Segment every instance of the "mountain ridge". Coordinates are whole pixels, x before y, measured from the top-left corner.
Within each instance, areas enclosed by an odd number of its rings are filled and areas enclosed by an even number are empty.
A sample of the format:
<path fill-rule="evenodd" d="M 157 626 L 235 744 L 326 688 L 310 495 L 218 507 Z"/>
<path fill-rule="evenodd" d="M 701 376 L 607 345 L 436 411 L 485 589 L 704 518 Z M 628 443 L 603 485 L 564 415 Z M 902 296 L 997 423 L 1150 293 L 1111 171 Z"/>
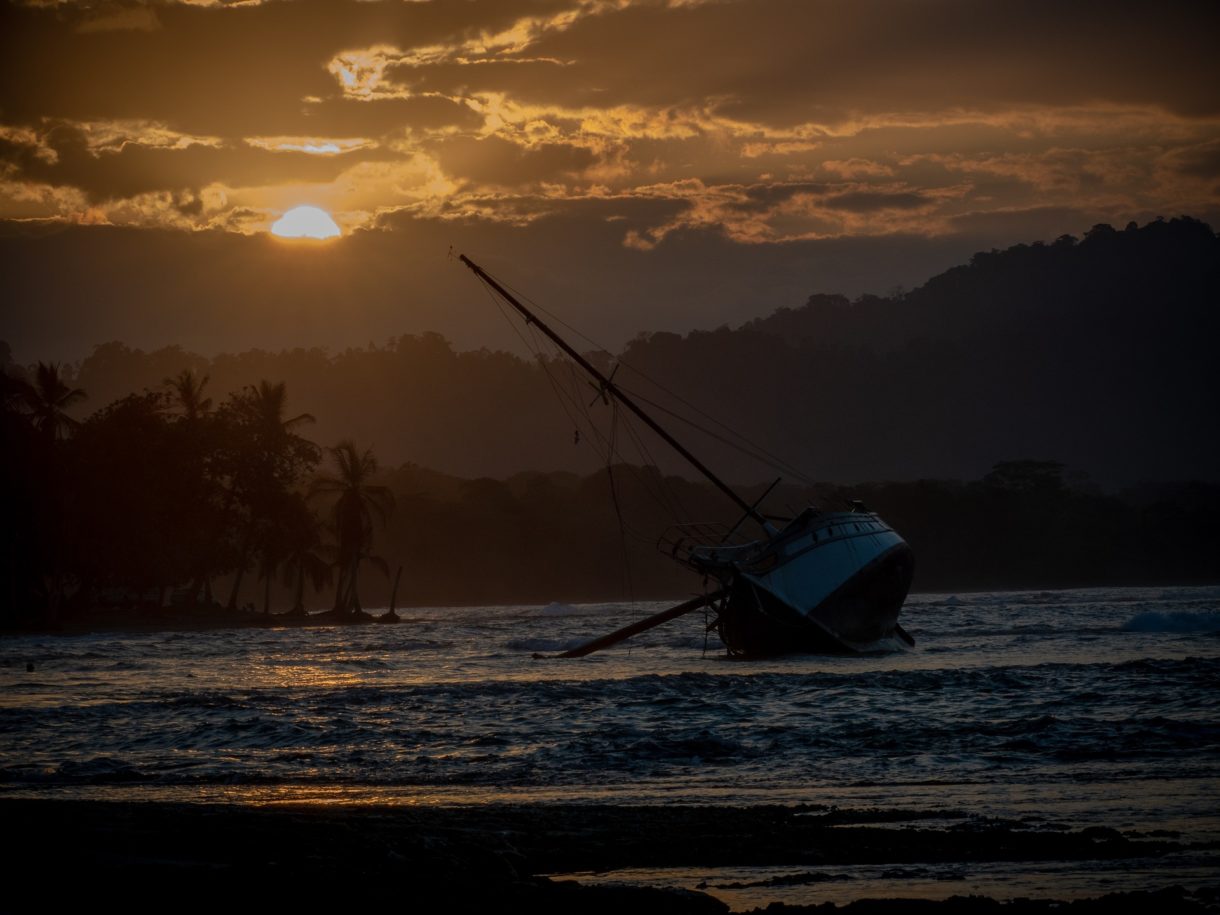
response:
<path fill-rule="evenodd" d="M 617 359 L 627 368 L 615 379 L 625 387 L 706 427 L 712 414 L 756 447 L 781 456 L 814 479 L 842 481 L 979 477 L 998 461 L 1032 455 L 1060 461 L 1110 486 L 1143 480 L 1220 479 L 1220 435 L 1212 418 L 1220 412 L 1220 366 L 1212 351 L 1220 326 L 1220 243 L 1209 225 L 1185 217 L 1117 230 L 1097 225 L 1083 236 L 983 252 L 908 292 L 855 299 L 816 293 L 799 309 L 782 309 L 734 328 L 637 335 L 617 357 L 600 353 L 604 365 Z M 505 477 L 528 471 L 589 473 L 606 462 L 589 438 L 608 429 L 609 411 L 584 407 L 588 388 L 561 364 L 532 361 L 502 351 L 457 351 L 439 334 L 419 334 L 333 353 L 323 349 L 255 350 L 206 358 L 173 346 L 145 352 L 116 343 L 101 344 L 70 373 L 90 395 L 86 412 L 187 369 L 211 376 L 210 392 L 218 396 L 266 378 L 286 381 L 292 401 L 319 418 L 313 436 L 322 443 L 349 437 L 375 446 L 386 465 L 413 463 L 466 477 Z M 687 424 L 660 416 L 727 479 L 758 481 L 775 474 Z M 657 444 L 647 449 L 667 473 L 689 471 Z M 648 456 L 629 452 L 615 458 L 644 463 Z M 556 404 L 556 379 L 570 394 Z"/>

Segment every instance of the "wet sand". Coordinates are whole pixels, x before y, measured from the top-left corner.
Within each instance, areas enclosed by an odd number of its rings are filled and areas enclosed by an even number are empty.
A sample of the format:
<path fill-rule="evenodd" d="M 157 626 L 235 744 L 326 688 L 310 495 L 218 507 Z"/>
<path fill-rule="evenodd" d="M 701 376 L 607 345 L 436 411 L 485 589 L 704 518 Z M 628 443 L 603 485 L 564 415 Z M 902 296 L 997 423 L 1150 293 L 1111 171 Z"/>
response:
<path fill-rule="evenodd" d="M 41 908 L 67 902 L 119 902 L 129 909 L 275 906 L 390 905 L 410 911 L 705 913 L 727 912 L 729 907 L 712 895 L 676 888 L 599 885 L 546 876 L 637 867 L 780 865 L 811 871 L 828 866 L 881 863 L 903 866 L 955 863 L 963 867 L 993 861 L 1116 861 L 1155 858 L 1186 850 L 1188 843 L 1170 834 L 1133 834 L 967 817 L 951 820 L 891 811 L 845 811 L 814 807 L 670 807 L 503 805 L 472 807 L 269 807 L 89 801 L 3 799 L 0 804 L 8 848 L 9 893 L 37 892 Z M 1158 913 L 1216 911 L 1220 896 L 1215 890 L 1168 889 L 1073 901 L 1056 909 L 1048 900 L 995 901 L 979 897 L 926 900 L 862 900 L 844 906 L 818 905 L 817 912 L 1065 912 L 1154 911 Z M 813 912 L 814 907 L 776 905 L 767 912 Z M 766 887 L 759 887 L 758 906 L 767 905 Z"/>

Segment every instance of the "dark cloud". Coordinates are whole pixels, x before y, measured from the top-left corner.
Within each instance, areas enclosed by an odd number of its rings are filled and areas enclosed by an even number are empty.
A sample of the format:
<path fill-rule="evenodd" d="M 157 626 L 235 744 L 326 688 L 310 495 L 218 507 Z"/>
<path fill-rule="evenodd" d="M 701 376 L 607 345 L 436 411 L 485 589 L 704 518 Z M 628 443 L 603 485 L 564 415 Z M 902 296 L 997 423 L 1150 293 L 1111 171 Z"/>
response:
<path fill-rule="evenodd" d="M 925 195 L 920 193 L 904 192 L 851 191 L 839 194 L 830 195 L 819 200 L 819 205 L 834 210 L 842 210 L 859 213 L 867 213 L 885 210 L 903 210 L 916 209 L 929 205 L 932 201 Z"/>
<path fill-rule="evenodd" d="M 915 4 L 894 0 L 867 0 L 849 5 L 824 0 L 771 0 L 755 3 L 711 3 L 673 8 L 649 5 L 580 20 L 570 29 L 550 33 L 522 53 L 539 63 L 471 66 L 448 61 L 416 70 L 417 85 L 448 92 L 464 90 L 504 91 L 535 104 L 684 106 L 710 104 L 726 116 L 781 126 L 810 122 L 833 123 L 863 114 L 908 111 L 931 113 L 965 109 L 996 111 L 1015 105 L 1093 105 L 1104 102 L 1158 106 L 1190 117 L 1220 113 L 1220 66 L 1212 42 L 1220 15 L 1208 5 L 1186 2 L 1159 5 L 1153 14 L 1145 3 L 1067 4 L 1048 1 L 984 6 L 969 0 L 946 0 Z M 553 59 L 566 63 L 557 75 Z"/>
<path fill-rule="evenodd" d="M 830 187 L 826 183 L 804 182 L 793 182 L 762 185 L 757 185 L 746 188 L 744 192 L 749 201 L 760 204 L 770 205 L 786 201 L 797 195 L 804 194 L 825 194 Z"/>
<path fill-rule="evenodd" d="M 487 138 L 457 137 L 430 145 L 446 173 L 454 177 L 471 179 L 486 184 L 517 185 L 557 179 L 574 174 L 592 165 L 596 157 L 590 149 L 563 143 L 542 143 L 530 149 L 501 138 L 492 136 Z"/>
<path fill-rule="evenodd" d="M 377 137 L 405 130 L 423 132 L 448 128 L 469 131 L 479 127 L 483 120 L 471 107 L 456 100 L 434 96 L 361 100 L 330 97 L 301 106 L 302 118 L 295 122 L 303 132 L 340 136 L 356 136 Z"/>
<path fill-rule="evenodd" d="M 39 154 L 39 148 L 9 143 L 0 145 L 0 162 L 16 166 L 22 178 L 80 189 L 94 202 L 134 196 L 152 191 L 202 187 L 217 181 L 237 186 L 290 182 L 327 182 L 358 161 L 392 160 L 400 157 L 392 152 L 374 147 L 336 155 L 317 155 L 301 152 L 267 150 L 229 141 L 218 147 L 194 144 L 182 149 L 141 145 L 139 128 L 132 128 L 132 140 L 113 150 L 91 151 L 86 133 L 72 124 L 53 124 L 42 132 L 46 149 L 53 151 L 54 157 Z"/>
<path fill-rule="evenodd" d="M 256 238 L 150 233 L 146 243 L 185 275 L 133 261 L 131 236 L 100 227 L 28 250 L 46 271 L 59 271 L 43 254 L 55 248 L 81 275 L 56 278 L 46 294 L 88 298 L 87 279 L 99 285 L 99 310 L 75 318 L 95 337 L 108 316 L 121 329 L 232 346 L 241 327 L 265 342 L 401 331 L 401 316 L 476 344 L 481 337 L 445 310 L 456 291 L 439 261 L 420 254 L 462 239 L 492 252 L 534 288 L 587 304 L 595 329 L 612 336 L 654 325 L 686 329 L 801 301 L 809 291 L 880 291 L 914 282 L 979 246 L 1050 237 L 1093 224 L 1188 212 L 1208 218 L 1220 208 L 1214 177 L 1220 163 L 1220 56 L 1213 53 L 1217 6 L 1197 3 L 978 3 L 973 0 L 895 0 L 597 4 L 571 0 L 499 0 L 479 4 L 301 0 L 209 9 L 182 4 L 0 8 L 0 215 L 13 218 L 261 232 L 273 213 L 303 201 L 329 207 L 345 226 L 383 227 L 348 239 L 268 291 L 258 284 L 297 255 Z M 130 316 L 174 296 L 174 277 L 208 274 L 190 308 Z M 351 139 L 356 150 L 332 157 L 264 149 L 282 142 Z M 9 246 L 19 292 L 35 281 Z M 91 236 L 130 276 L 85 251 Z M 131 303 L 140 270 L 147 271 L 148 303 Z M 386 291 L 401 285 L 414 296 L 409 313 Z M 259 280 L 246 288 L 224 286 L 223 272 Z M 345 301 L 351 327 L 327 312 Z M 294 323 L 291 294 L 299 297 L 302 320 Z M 261 305 L 223 310 L 248 296 Z"/>
<path fill-rule="evenodd" d="M 157 7 L 157 30 L 74 31 L 70 11 L 5 5 L 0 11 L 3 51 L 0 61 L 0 114 L 7 123 L 32 123 L 45 116 L 80 120 L 131 118 L 163 121 L 181 131 L 228 136 L 333 132 L 325 120 L 329 112 L 336 115 L 336 127 L 362 114 L 383 119 L 392 108 L 316 108 L 302 102 L 307 97 L 329 98 L 339 89 L 326 64 L 339 50 L 380 45 L 407 47 L 448 41 L 480 31 L 505 29 L 522 15 L 543 13 L 571 4 L 512 0 L 477 5 L 441 3 L 368 3 L 345 0 L 304 0 L 225 8 L 204 8 L 171 4 Z M 420 108 L 434 117 L 437 110 L 426 103 Z"/>
<path fill-rule="evenodd" d="M 1220 140 L 1200 144 L 1176 151 L 1171 155 L 1170 160 L 1174 168 L 1182 174 L 1198 178 L 1208 179 L 1220 177 Z"/>
<path fill-rule="evenodd" d="M 523 16 L 543 18 L 575 3 L 525 0 L 473 4 L 328 2 L 303 0 L 224 9 L 171 5 L 157 7 L 155 29 L 114 28 L 81 32 L 63 10 L 6 6 L 3 12 L 4 52 L 0 62 L 0 109 L 9 124 L 47 116 L 78 119 L 137 118 L 163 120 L 184 131 L 225 136 L 307 132 L 306 122 L 331 133 L 358 109 L 309 110 L 304 97 L 331 98 L 340 88 L 325 65 L 343 49 L 452 47 L 466 64 L 441 54 L 436 62 L 417 67 L 390 66 L 388 76 L 405 84 L 450 95 L 480 91 L 505 93 L 528 103 L 576 107 L 633 104 L 665 108 L 710 105 L 726 116 L 777 125 L 831 123 L 869 113 L 999 110 L 1015 105 L 1153 105 L 1187 116 L 1220 114 L 1220 63 L 1213 46 L 1220 14 L 1213 4 L 1120 2 L 1066 4 L 1048 1 L 983 6 L 970 0 L 862 0 L 849 6 L 824 0 L 767 0 L 671 7 L 653 4 L 582 16 L 570 28 L 548 30 L 518 53 L 519 62 L 461 49 L 461 42 L 509 28 Z"/>

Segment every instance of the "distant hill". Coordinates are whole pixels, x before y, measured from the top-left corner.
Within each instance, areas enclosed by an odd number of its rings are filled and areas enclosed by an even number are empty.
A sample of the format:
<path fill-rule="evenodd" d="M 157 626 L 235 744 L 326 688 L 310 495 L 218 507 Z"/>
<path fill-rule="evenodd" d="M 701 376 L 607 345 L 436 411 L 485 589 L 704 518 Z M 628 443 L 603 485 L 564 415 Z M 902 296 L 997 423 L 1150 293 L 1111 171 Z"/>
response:
<path fill-rule="evenodd" d="M 819 480 L 842 481 L 980 477 L 999 461 L 1028 457 L 1055 460 L 1108 484 L 1189 479 L 1220 480 L 1220 332 L 1220 242 L 1210 226 L 1182 217 L 1118 230 L 1099 224 L 1083 235 L 982 253 L 907 293 L 856 299 L 818 293 L 799 309 L 784 309 L 735 329 L 640 335 L 626 347 L 616 382 L 709 427 L 682 399 Z M 318 349 L 199 357 L 174 347 L 149 353 L 106 343 L 76 369 L 75 382 L 89 392 L 88 411 L 189 367 L 211 376 L 210 391 L 217 397 L 263 378 L 286 381 L 293 405 L 318 417 L 310 437 L 326 444 L 347 436 L 375 447 L 385 466 L 411 462 L 463 477 L 506 477 L 527 471 L 591 472 L 605 461 L 590 430 L 574 435 L 586 409 L 604 431 L 610 413 L 566 367 L 552 366 L 549 376 L 538 363 L 501 352 L 456 352 L 438 335 L 421 335 L 334 353 Z M 770 480 L 776 473 L 671 418 L 679 435 L 730 480 Z M 640 443 L 670 472 L 688 472 L 645 434 Z M 616 440 L 616 458 L 637 463 L 643 459 L 633 437 L 625 433 Z"/>
<path fill-rule="evenodd" d="M 1083 236 L 982 253 L 905 294 L 849 301 L 838 295 L 813 295 L 801 309 L 783 309 L 734 331 L 641 337 L 628 348 L 624 360 L 689 397 L 711 404 L 824 479 L 899 479 L 926 476 L 968 477 L 1009 456 L 1049 456 L 1108 481 L 1220 476 L 1220 363 L 1216 350 L 1220 321 L 1220 241 L 1208 225 L 1184 218 L 1118 230 L 1099 224 Z"/>
<path fill-rule="evenodd" d="M 742 328 L 806 343 L 859 348 L 880 352 L 896 350 L 930 339 L 984 343 L 996 341 L 997 334 L 1044 328 L 1082 338 L 1115 337 L 1114 330 L 1131 331 L 1148 321 L 1157 322 L 1153 334 L 1179 335 L 1217 303 L 1218 241 L 1210 226 L 1189 218 L 1152 222 L 1141 228 L 1131 222 L 1122 232 L 1104 224 L 1094 226 L 1081 240 L 1067 234 L 1049 244 L 1039 242 L 974 254 L 969 264 L 949 269 L 913 291 L 886 298 L 867 296 L 851 302 L 839 295 L 812 295 L 803 309 L 781 309 Z"/>

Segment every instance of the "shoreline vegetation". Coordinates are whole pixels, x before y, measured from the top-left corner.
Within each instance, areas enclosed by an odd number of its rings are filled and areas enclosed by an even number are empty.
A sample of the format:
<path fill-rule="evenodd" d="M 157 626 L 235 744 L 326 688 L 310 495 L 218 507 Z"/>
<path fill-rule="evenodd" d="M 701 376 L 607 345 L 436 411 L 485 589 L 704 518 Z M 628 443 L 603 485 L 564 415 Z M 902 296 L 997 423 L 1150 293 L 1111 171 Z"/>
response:
<path fill-rule="evenodd" d="M 691 592 L 692 575 L 657 552 L 653 537 L 684 516 L 732 525 L 738 520 L 710 485 L 663 474 L 656 467 L 615 463 L 592 475 L 532 473 L 505 480 L 466 480 L 411 465 L 383 470 L 373 452 L 346 440 L 326 449 L 300 434 L 312 415 L 289 416 L 287 386 L 263 380 L 233 393 L 216 409 L 205 391 L 208 380 L 185 372 L 165 380 L 162 390 L 129 395 L 78 421 L 66 411 L 87 395 L 67 381 L 60 367 L 40 363 L 25 377 L 5 373 L 1 419 L 10 456 L 0 495 L 15 537 L 0 572 L 0 631 L 327 625 L 398 621 L 397 609 L 663 598 Z M 1108 494 L 1055 461 L 1026 459 L 998 463 L 982 480 L 783 485 L 770 496 L 776 505 L 837 507 L 857 498 L 882 514 L 912 545 L 917 558 L 914 590 L 925 592 L 1215 583 L 1220 545 L 1220 486 L 1199 481 L 1134 487 Z M 375 618 L 362 609 L 365 602 L 391 610 Z M 739 487 L 751 502 L 767 487 Z"/>
<path fill-rule="evenodd" d="M 675 521 L 737 523 L 737 511 L 708 484 L 675 475 L 669 454 L 649 450 L 647 432 L 600 404 L 560 358 L 455 352 L 434 333 L 332 355 L 320 350 L 199 357 L 173 346 L 149 354 L 105 343 L 79 365 L 16 365 L 0 341 L 0 429 L 7 451 L 0 477 L 0 511 L 10 537 L 0 568 L 0 631 L 175 609 L 197 621 L 215 606 L 295 613 L 329 608 L 332 621 L 361 622 L 364 604 L 395 608 L 641 599 L 687 594 L 695 584 L 690 572 L 657 553 L 656 540 Z M 1220 483 L 1214 478 L 1216 423 L 1208 421 L 1216 361 L 1200 349 L 1216 338 L 1220 240 L 1208 225 L 1186 217 L 1123 229 L 1096 225 L 1085 236 L 980 253 L 915 290 L 882 298 L 815 295 L 800 309 L 784 309 L 735 329 L 639 335 L 618 357 L 602 351 L 587 356 L 655 409 L 732 481 L 748 504 L 768 493 L 775 466 L 782 478 L 761 509 L 779 517 L 858 500 L 882 515 L 912 545 L 916 559 L 914 589 L 922 592 L 1214 583 L 1220 579 Z M 848 485 L 815 481 L 763 451 L 767 447 L 804 466 L 901 475 L 901 468 L 992 466 L 981 478 L 885 478 Z M 365 443 L 388 443 L 392 453 L 430 461 L 384 465 Z M 474 476 L 492 465 L 585 468 Z M 724 372 L 725 366 L 768 365 L 767 372 Z M 1145 318 L 1152 309 L 1162 318 L 1154 335 Z M 313 412 L 289 410 L 290 393 Z M 714 421 L 693 404 L 716 405 Z"/>
<path fill-rule="evenodd" d="M 137 908 L 179 898 L 188 885 L 191 910 L 233 901 L 319 904 L 320 900 L 387 902 L 421 911 L 722 913 L 730 908 L 714 896 L 716 868 L 739 866 L 792 868 L 787 882 L 852 879 L 839 871 L 857 865 L 893 864 L 896 880 L 951 863 L 966 873 L 989 862 L 1086 862 L 1158 859 L 1199 848 L 1171 833 L 1127 834 L 1104 827 L 1077 829 L 1066 824 L 1000 820 L 948 811 L 924 814 L 892 810 L 846 811 L 831 807 L 489 805 L 485 807 L 266 807 L 0 798 L 0 816 L 19 826 L 22 837 L 8 858 L 14 874 L 44 873 L 47 849 L 71 864 L 73 879 L 41 889 L 44 901 L 93 898 L 98 886 L 123 886 L 124 901 Z M 1190 913 L 1214 911 L 1217 890 L 1174 886 L 1065 901 L 1019 898 L 1005 903 L 981 896 L 955 895 L 950 883 L 940 899 L 865 899 L 845 905 L 771 905 L 766 912 L 813 913 L 1001 912 L 1010 915 L 1057 912 L 1164 911 Z M 678 887 L 614 885 L 613 870 L 636 867 L 704 869 L 710 874 L 703 890 Z M 758 881 L 755 913 L 764 911 L 771 883 Z M 589 874 L 578 883 L 566 875 Z"/>
<path fill-rule="evenodd" d="M 658 553 L 652 538 L 678 520 L 675 502 L 691 517 L 732 525 L 737 519 L 710 485 L 660 473 L 657 467 L 616 463 L 585 477 L 564 473 L 526 473 L 506 480 L 467 480 L 412 465 L 383 470 L 374 454 L 347 440 L 325 449 L 300 434 L 311 414 L 288 417 L 286 385 L 265 380 L 232 393 L 217 409 L 205 394 L 206 379 L 182 372 L 158 390 L 129 395 L 78 421 L 65 411 L 85 394 L 69 384 L 59 367 L 39 363 L 26 378 L 4 374 L 3 432 L 11 447 L 2 505 L 17 535 L 0 570 L 0 631 L 356 624 L 397 621 L 396 610 L 425 607 L 664 599 L 692 591 L 691 573 Z M 1140 485 L 1109 494 L 1054 460 L 1001 461 L 982 480 L 782 485 L 770 496 L 775 505 L 836 507 L 857 498 L 884 516 L 916 550 L 916 592 L 1211 584 L 1218 580 L 1220 486 L 1199 481 Z M 363 602 L 392 610 L 380 621 L 364 612 Z M 739 487 L 751 502 L 767 488 L 759 484 Z"/>

